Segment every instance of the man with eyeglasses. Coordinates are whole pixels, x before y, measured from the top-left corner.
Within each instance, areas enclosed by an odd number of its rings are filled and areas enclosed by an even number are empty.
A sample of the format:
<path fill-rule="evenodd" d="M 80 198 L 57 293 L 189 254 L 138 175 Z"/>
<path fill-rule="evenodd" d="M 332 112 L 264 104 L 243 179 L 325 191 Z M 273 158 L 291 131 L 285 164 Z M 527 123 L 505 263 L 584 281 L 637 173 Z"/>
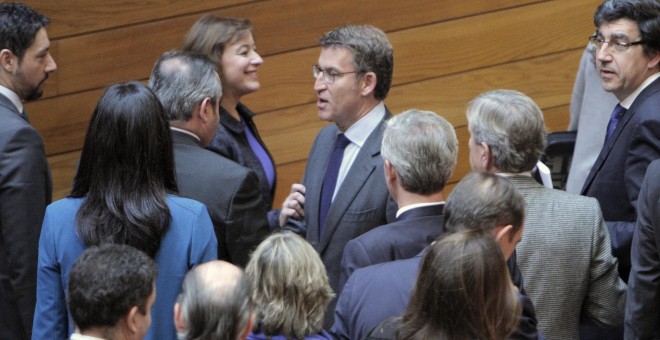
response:
<path fill-rule="evenodd" d="M 322 129 L 317 136 L 309 155 L 302 183 L 292 185 L 291 191 L 283 204 L 280 216 L 280 226 L 297 232 L 306 237 L 319 253 L 326 267 L 331 287 L 339 294 L 340 265 L 343 249 L 348 241 L 376 227 L 394 220 L 396 205 L 389 196 L 382 171 L 383 161 L 380 152 L 384 123 L 391 115 L 383 104 L 390 87 L 393 69 L 393 49 L 384 32 L 372 26 L 347 25 L 328 32 L 320 38 L 321 52 L 317 63 L 311 70 L 315 78 L 314 89 L 317 95 L 318 118 L 334 123 Z M 336 299 L 332 300 L 325 314 L 324 327 L 329 328 L 332 323 Z"/>
<path fill-rule="evenodd" d="M 631 265 L 631 246 L 637 215 L 636 206 L 644 175 L 650 162 L 660 157 L 660 51 L 660 3 L 656 0 L 606 0 L 597 9 L 594 15 L 595 33 L 589 40 L 595 47 L 596 66 L 605 90 L 614 94 L 619 101 L 613 112 L 608 125 L 604 145 L 589 174 L 581 191 L 583 195 L 597 198 L 610 234 L 613 254 L 619 259 L 619 275 L 627 283 Z"/>

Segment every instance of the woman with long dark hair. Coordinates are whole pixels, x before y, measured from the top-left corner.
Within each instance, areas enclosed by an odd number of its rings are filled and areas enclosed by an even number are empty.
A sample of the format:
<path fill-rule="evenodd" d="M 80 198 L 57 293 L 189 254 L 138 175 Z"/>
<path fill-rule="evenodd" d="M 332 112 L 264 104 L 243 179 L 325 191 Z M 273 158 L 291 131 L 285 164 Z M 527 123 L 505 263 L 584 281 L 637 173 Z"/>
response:
<path fill-rule="evenodd" d="M 89 125 L 72 191 L 68 197 L 53 203 L 47 208 L 39 243 L 38 288 L 33 338 L 67 339 L 75 327 L 68 318 L 64 295 L 70 269 L 77 258 L 87 247 L 110 243 L 130 245 L 144 252 L 155 259 L 159 269 L 156 285 L 157 298 L 152 311 L 153 323 L 145 339 L 174 339 L 176 335 L 173 324 L 173 307 L 185 273 L 196 264 L 217 259 L 217 243 L 212 224 L 205 207 L 199 202 L 174 196 L 177 190 L 174 170 L 171 137 L 161 104 L 149 88 L 137 81 L 109 86 L 98 102 Z"/>

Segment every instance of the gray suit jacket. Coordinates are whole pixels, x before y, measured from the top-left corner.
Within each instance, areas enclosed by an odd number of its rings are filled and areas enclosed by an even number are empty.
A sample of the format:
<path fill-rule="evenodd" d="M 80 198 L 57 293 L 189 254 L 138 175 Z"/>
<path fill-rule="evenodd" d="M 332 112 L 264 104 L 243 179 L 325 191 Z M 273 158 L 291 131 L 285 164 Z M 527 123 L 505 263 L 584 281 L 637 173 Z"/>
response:
<path fill-rule="evenodd" d="M 234 162 L 208 150 L 203 149 L 195 138 L 184 133 L 172 130 L 175 163 L 178 187 L 180 195 L 202 202 L 206 206 L 213 223 L 218 243 L 218 259 L 229 261 L 243 267 L 247 264 L 250 254 L 254 249 L 269 233 L 266 207 L 263 202 L 257 176 L 254 172 Z"/>
<path fill-rule="evenodd" d="M 30 337 L 36 298 L 36 275 L 39 237 L 45 209 L 51 200 L 51 179 L 42 139 L 38 132 L 22 117 L 8 98 L 0 94 L 0 272 L 0 339 L 21 339 Z"/>
<path fill-rule="evenodd" d="M 305 215 L 303 231 L 307 239 L 319 253 L 326 268 L 331 288 L 339 295 L 340 266 L 344 247 L 348 241 L 376 227 L 395 220 L 396 204 L 389 196 L 383 173 L 383 160 L 380 154 L 380 150 L 385 120 L 392 116 L 387 110 L 385 117 L 364 143 L 339 189 L 328 211 L 327 218 L 322 235 L 319 235 L 319 212 L 321 188 L 327 165 L 339 130 L 334 124 L 324 127 L 316 137 L 307 161 L 303 182 L 306 189 L 304 211 Z M 336 302 L 336 298 L 330 303 L 325 316 L 325 328 L 329 328 L 333 321 L 333 313 Z"/>
<path fill-rule="evenodd" d="M 517 248 L 517 260 L 524 279 L 526 292 L 534 304 L 539 322 L 538 327 L 540 332 L 549 339 L 579 339 L 578 327 L 581 319 L 601 326 L 614 326 L 622 324 L 626 293 L 626 286 L 618 276 L 617 262 L 611 253 L 609 236 L 597 200 L 543 187 L 532 178 L 527 176 L 511 176 L 511 180 L 524 197 L 527 204 L 525 215 L 523 237 Z"/>

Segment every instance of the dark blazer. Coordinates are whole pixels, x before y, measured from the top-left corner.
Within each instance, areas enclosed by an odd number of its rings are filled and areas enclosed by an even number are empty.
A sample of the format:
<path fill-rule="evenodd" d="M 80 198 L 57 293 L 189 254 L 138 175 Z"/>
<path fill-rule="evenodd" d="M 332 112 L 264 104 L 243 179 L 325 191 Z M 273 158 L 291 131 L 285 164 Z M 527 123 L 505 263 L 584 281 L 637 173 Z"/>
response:
<path fill-rule="evenodd" d="M 415 284 L 418 270 L 423 256 L 423 252 L 412 258 L 382 263 L 358 269 L 350 276 L 339 298 L 334 316 L 336 321 L 329 332 L 339 339 L 357 340 L 365 338 L 368 333 L 381 322 L 391 317 L 402 315 L 407 308 L 410 297 Z M 507 263 L 513 282 L 520 290 L 519 297 L 523 306 L 522 316 L 518 330 L 513 334 L 512 339 L 534 339 L 541 338 L 536 329 L 537 322 L 533 305 L 531 301 L 524 293 L 522 277 L 516 263 L 515 251 Z"/>
<path fill-rule="evenodd" d="M 640 192 L 638 204 L 638 218 L 632 244 L 632 269 L 629 280 L 625 316 L 625 339 L 660 339 L 660 160 L 650 163 Z"/>
<path fill-rule="evenodd" d="M 622 279 L 627 282 L 630 269 L 630 248 L 635 225 L 637 200 L 641 186 L 648 164 L 654 160 L 660 158 L 660 79 L 657 79 L 641 92 L 619 122 L 608 143 L 604 145 L 587 178 L 581 193 L 598 199 L 605 220 L 610 234 L 613 253 L 619 260 L 619 273 Z"/>
<path fill-rule="evenodd" d="M 266 216 L 267 212 L 262 200 L 257 178 L 254 172 L 213 152 L 203 149 L 195 138 L 182 132 L 172 130 L 176 173 L 179 193 L 183 196 L 197 200 L 205 204 L 211 217 L 218 241 L 218 257 L 222 260 L 226 260 L 243 267 L 248 263 L 250 253 L 270 233 Z"/>
<path fill-rule="evenodd" d="M 295 223 L 294 229 L 303 234 L 320 255 L 327 271 L 331 288 L 337 293 L 339 286 L 341 259 L 344 247 L 348 241 L 376 227 L 394 220 L 397 206 L 389 196 L 383 173 L 383 161 L 380 151 L 385 120 L 392 116 L 387 110 L 385 117 L 365 141 L 337 193 L 328 211 L 327 218 L 322 235 L 319 235 L 319 211 L 322 181 L 339 131 L 335 124 L 324 127 L 316 137 L 308 158 L 302 183 L 306 187 L 304 210 L 304 223 Z M 336 303 L 336 298 L 328 305 L 324 326 L 329 329 L 332 323 L 332 312 Z"/>
<path fill-rule="evenodd" d="M 39 236 L 45 210 L 51 199 L 51 179 L 42 139 L 38 132 L 23 118 L 8 98 L 0 94 L 0 252 L 0 339 L 23 339 L 31 337 L 32 322 L 36 300 L 36 278 Z"/>
<path fill-rule="evenodd" d="M 340 291 L 350 276 L 356 269 L 379 263 L 414 257 L 430 244 L 443 232 L 444 218 L 443 212 L 444 204 L 425 206 L 405 211 L 392 223 L 378 227 L 348 242 L 345 246 L 341 263 Z"/>
<path fill-rule="evenodd" d="M 259 160 L 251 148 L 248 141 L 245 130 L 245 126 L 228 112 L 221 105 L 220 110 L 220 123 L 211 142 L 206 148 L 245 167 L 254 171 L 258 178 L 262 196 L 268 210 L 272 209 L 274 195 L 276 187 L 276 172 L 275 175 L 275 181 L 271 189 L 265 172 Z M 262 140 L 253 121 L 253 116 L 256 114 L 250 110 L 244 105 L 240 103 L 237 106 L 238 113 L 257 140 L 266 152 L 274 169 L 276 169 L 273 159 L 265 144 Z"/>

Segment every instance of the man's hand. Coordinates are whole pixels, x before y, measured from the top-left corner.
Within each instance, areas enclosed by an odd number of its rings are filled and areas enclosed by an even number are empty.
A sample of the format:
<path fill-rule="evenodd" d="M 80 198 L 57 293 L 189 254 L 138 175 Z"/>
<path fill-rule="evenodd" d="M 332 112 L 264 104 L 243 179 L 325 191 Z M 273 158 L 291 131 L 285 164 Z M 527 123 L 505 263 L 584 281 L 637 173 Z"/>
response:
<path fill-rule="evenodd" d="M 279 217 L 279 221 L 280 227 L 284 227 L 286 224 L 288 218 L 292 218 L 298 220 L 302 220 L 304 217 L 305 187 L 302 184 L 296 183 L 292 185 L 290 193 L 287 197 L 283 203 L 281 211 Z"/>

